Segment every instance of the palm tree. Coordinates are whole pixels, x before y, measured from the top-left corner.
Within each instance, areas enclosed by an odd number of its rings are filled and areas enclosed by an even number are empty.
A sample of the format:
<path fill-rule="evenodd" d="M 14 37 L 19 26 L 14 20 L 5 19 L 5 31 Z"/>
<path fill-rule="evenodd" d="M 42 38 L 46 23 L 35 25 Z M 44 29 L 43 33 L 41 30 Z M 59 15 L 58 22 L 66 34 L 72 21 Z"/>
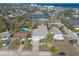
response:
<path fill-rule="evenodd" d="M 57 51 L 58 50 L 54 47 L 52 47 L 51 46 L 50 51 L 52 54 L 52 55 L 56 53 Z"/>
<path fill-rule="evenodd" d="M 49 43 L 47 42 L 52 42 L 53 38 L 53 35 L 50 33 L 48 33 L 46 38 L 45 39 L 45 44 Z"/>
<path fill-rule="evenodd" d="M 0 42 L 2 40 L 2 36 L 0 36 Z"/>
<path fill-rule="evenodd" d="M 0 47 L 2 47 L 2 37 L 0 35 Z"/>

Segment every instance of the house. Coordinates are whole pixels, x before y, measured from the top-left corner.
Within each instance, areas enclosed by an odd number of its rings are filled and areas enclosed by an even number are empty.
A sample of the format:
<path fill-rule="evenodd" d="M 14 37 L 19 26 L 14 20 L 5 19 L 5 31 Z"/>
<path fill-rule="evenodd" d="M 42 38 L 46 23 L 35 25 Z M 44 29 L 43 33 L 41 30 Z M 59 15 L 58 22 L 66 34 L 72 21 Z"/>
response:
<path fill-rule="evenodd" d="M 77 18 L 79 17 L 79 15 L 77 14 L 72 14 L 72 17 Z"/>
<path fill-rule="evenodd" d="M 13 38 L 25 40 L 27 37 L 27 33 L 23 32 L 18 32 L 14 34 L 13 37 Z"/>
<path fill-rule="evenodd" d="M 40 19 L 35 19 L 38 20 L 40 22 L 47 22 L 49 20 L 46 18 L 38 18 Z"/>
<path fill-rule="evenodd" d="M 0 35 L 3 39 L 1 40 L 5 40 L 10 37 L 10 33 L 8 32 L 1 32 Z"/>
<path fill-rule="evenodd" d="M 36 41 L 41 39 L 47 36 L 48 32 L 47 27 L 45 25 L 42 25 L 38 26 L 38 28 L 34 29 L 33 28 L 32 35 L 32 40 L 35 40 Z"/>
<path fill-rule="evenodd" d="M 24 14 L 23 17 L 26 18 L 33 18 L 37 19 L 42 18 L 49 18 L 49 16 L 44 14 Z"/>
<path fill-rule="evenodd" d="M 55 36 L 52 37 L 56 40 L 64 40 L 64 38 L 62 32 L 56 27 L 52 27 L 50 31 L 49 32 Z"/>
<path fill-rule="evenodd" d="M 34 29 L 33 29 L 32 33 L 31 37 L 32 36 L 31 40 L 32 38 L 32 46 L 33 44 L 32 49 L 33 54 L 34 54 L 38 55 L 39 51 L 39 40 L 40 40 L 46 37 L 48 33 L 47 27 L 45 25 L 42 25 L 38 26 L 38 28 Z"/>
<path fill-rule="evenodd" d="M 79 32 L 74 32 L 75 36 L 76 34 L 79 39 Z"/>
<path fill-rule="evenodd" d="M 75 25 L 72 26 L 74 26 L 74 30 L 79 30 L 79 24 Z"/>
<path fill-rule="evenodd" d="M 9 44 L 10 42 L 10 33 L 7 31 L 5 32 L 0 33 L 0 36 L 2 37 L 3 43 L 2 41 L 2 46 L 5 46 Z"/>
<path fill-rule="evenodd" d="M 3 42 L 2 46 L 6 46 L 10 43 L 11 39 L 9 37 L 7 40 L 3 40 Z"/>
<path fill-rule="evenodd" d="M 79 25 L 79 20 L 68 20 L 67 23 L 73 25 Z"/>

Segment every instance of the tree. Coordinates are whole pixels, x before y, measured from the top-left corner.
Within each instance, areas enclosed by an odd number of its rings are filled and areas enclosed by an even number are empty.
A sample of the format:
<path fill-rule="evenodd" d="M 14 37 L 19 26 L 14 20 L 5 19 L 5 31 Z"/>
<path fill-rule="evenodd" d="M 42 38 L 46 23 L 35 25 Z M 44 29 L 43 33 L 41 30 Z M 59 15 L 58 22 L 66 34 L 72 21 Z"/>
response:
<path fill-rule="evenodd" d="M 67 9 L 69 10 L 66 10 L 63 12 L 64 16 L 70 16 L 73 12 L 73 10 L 71 9 Z"/>
<path fill-rule="evenodd" d="M 0 42 L 2 40 L 2 36 L 0 36 Z"/>
<path fill-rule="evenodd" d="M 6 28 L 6 24 L 3 18 L 0 18 L 0 30 L 5 30 Z"/>
<path fill-rule="evenodd" d="M 63 34 L 66 34 L 64 30 L 63 31 L 64 26 L 61 26 L 60 29 Z"/>
<path fill-rule="evenodd" d="M 30 22 L 24 22 L 22 26 L 23 27 L 27 28 L 32 29 L 32 23 Z"/>
<path fill-rule="evenodd" d="M 55 47 L 51 47 L 50 50 L 52 54 L 57 52 L 57 49 Z"/>
<path fill-rule="evenodd" d="M 47 39 L 50 40 L 54 39 L 53 38 L 53 35 L 50 33 L 47 34 Z"/>
<path fill-rule="evenodd" d="M 53 35 L 50 33 L 48 33 L 45 41 L 46 45 L 47 43 L 48 42 L 52 42 L 53 38 Z"/>
<path fill-rule="evenodd" d="M 9 48 L 13 49 L 16 48 L 14 49 L 19 48 L 20 44 L 20 40 L 18 39 L 14 39 L 16 40 L 12 40 L 10 46 L 9 44 Z"/>
<path fill-rule="evenodd" d="M 0 35 L 0 49 L 2 46 L 2 37 Z"/>

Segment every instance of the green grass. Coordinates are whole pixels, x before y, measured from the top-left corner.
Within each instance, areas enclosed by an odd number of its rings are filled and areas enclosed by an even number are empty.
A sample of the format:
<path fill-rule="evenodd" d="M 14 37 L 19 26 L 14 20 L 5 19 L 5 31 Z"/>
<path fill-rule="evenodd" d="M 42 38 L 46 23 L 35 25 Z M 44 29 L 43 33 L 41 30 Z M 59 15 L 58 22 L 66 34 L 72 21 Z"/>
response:
<path fill-rule="evenodd" d="M 75 32 L 79 32 L 79 30 L 72 30 Z"/>
<path fill-rule="evenodd" d="M 29 10 L 26 10 L 28 14 L 29 13 L 34 13 L 36 11 L 33 9 Z"/>
<path fill-rule="evenodd" d="M 12 40 L 10 45 L 9 46 L 10 49 L 18 49 L 20 45 L 20 40 L 16 39 L 17 40 Z"/>
<path fill-rule="evenodd" d="M 2 42 L 4 41 L 0 40 L 0 49 L 2 46 Z"/>
<path fill-rule="evenodd" d="M 50 33 L 48 33 L 46 38 L 46 42 L 52 42 L 53 38 L 53 35 Z"/>
<path fill-rule="evenodd" d="M 55 47 L 51 47 L 50 49 L 51 53 L 56 53 L 57 49 Z"/>
<path fill-rule="evenodd" d="M 31 50 L 32 49 L 31 40 L 26 39 L 28 40 L 25 41 L 24 50 Z"/>
<path fill-rule="evenodd" d="M 42 44 L 44 45 L 40 45 L 39 47 L 41 51 L 49 51 L 49 46 L 46 44 Z"/>

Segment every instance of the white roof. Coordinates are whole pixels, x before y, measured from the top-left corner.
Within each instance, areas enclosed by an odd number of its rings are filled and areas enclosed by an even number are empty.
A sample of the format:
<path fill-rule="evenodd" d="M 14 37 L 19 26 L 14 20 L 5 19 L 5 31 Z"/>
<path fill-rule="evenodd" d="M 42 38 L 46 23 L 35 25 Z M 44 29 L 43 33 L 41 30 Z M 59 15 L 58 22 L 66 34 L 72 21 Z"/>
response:
<path fill-rule="evenodd" d="M 37 12 L 33 13 L 34 14 L 44 14 L 40 11 L 35 11 Z"/>
<path fill-rule="evenodd" d="M 0 36 L 5 37 L 9 37 L 10 35 L 10 33 L 8 32 L 2 32 L 1 34 L 0 32 Z"/>
<path fill-rule="evenodd" d="M 72 38 L 73 39 L 78 39 L 77 35 L 75 34 L 74 33 L 72 30 L 68 29 L 65 27 L 64 28 L 65 32 L 69 35 L 68 36 Z"/>
<path fill-rule="evenodd" d="M 36 20 L 43 21 L 48 21 L 48 19 L 44 18 L 40 18 Z"/>
<path fill-rule="evenodd" d="M 56 27 L 51 27 L 53 28 L 49 31 L 52 32 L 54 34 L 62 34 L 62 32 Z"/>
<path fill-rule="evenodd" d="M 47 27 L 43 25 L 40 26 L 39 25 L 37 29 L 33 29 L 32 36 L 32 37 L 36 37 L 34 36 L 39 37 L 47 36 L 48 32 Z"/>
<path fill-rule="evenodd" d="M 64 39 L 63 35 L 59 35 L 61 34 L 58 35 L 54 35 L 54 39 L 57 40 L 64 40 Z"/>

